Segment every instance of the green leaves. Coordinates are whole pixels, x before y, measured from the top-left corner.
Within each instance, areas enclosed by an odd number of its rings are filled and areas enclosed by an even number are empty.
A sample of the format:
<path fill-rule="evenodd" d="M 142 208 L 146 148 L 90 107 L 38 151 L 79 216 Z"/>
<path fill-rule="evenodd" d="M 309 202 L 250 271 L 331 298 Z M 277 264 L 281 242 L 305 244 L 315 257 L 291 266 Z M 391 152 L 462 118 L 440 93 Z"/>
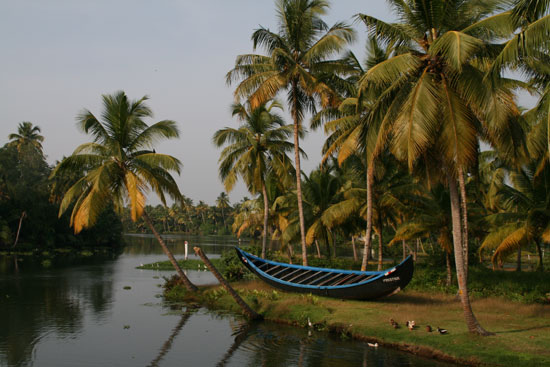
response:
<path fill-rule="evenodd" d="M 438 56 L 445 60 L 446 64 L 452 67 L 455 71 L 460 72 L 463 65 L 470 61 L 471 57 L 485 44 L 482 40 L 458 31 L 448 31 L 440 37 L 435 40 L 429 50 L 429 55 L 434 56 Z"/>
<path fill-rule="evenodd" d="M 129 101 L 124 92 L 118 92 L 112 95 L 103 95 L 102 121 L 98 120 L 92 113 L 86 110 L 78 115 L 78 126 L 93 137 L 93 142 L 83 144 L 75 149 L 74 153 L 59 163 L 52 173 L 53 178 L 73 173 L 78 175 L 83 170 L 85 175 L 79 178 L 63 195 L 59 215 L 63 214 L 69 207 L 71 203 L 75 202 L 71 216 L 71 223 L 76 233 L 94 224 L 98 216 L 111 202 L 120 210 L 125 199 L 129 202 L 131 209 L 131 218 L 135 221 L 142 215 L 146 200 L 146 193 L 150 187 L 165 204 L 165 193 L 176 199 L 182 197 L 170 171 L 180 174 L 181 162 L 174 157 L 142 149 L 151 148 L 160 140 L 179 137 L 179 133 L 176 122 L 169 120 L 164 120 L 149 126 L 141 119 L 152 116 L 152 111 L 145 103 L 147 96 L 135 101 Z"/>

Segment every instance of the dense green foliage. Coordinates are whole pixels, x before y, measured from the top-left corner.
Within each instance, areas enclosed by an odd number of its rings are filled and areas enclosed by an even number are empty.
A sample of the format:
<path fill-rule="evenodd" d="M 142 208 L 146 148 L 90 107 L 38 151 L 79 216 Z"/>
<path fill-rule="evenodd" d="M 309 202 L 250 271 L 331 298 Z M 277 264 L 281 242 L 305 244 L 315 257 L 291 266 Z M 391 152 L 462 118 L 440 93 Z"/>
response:
<path fill-rule="evenodd" d="M 59 204 L 55 195 L 51 193 L 51 189 L 56 185 L 56 181 L 48 179 L 52 170 L 46 162 L 42 150 L 41 142 L 45 139 L 39 135 L 40 129 L 27 122 L 19 124 L 18 133 L 10 135 L 11 141 L 0 148 L 0 249 L 23 251 L 31 249 L 38 249 L 43 250 L 55 248 L 65 248 L 89 246 L 115 246 L 121 243 L 122 226 L 120 219 L 116 216 L 111 208 L 107 208 L 103 213 L 96 227 L 75 235 L 70 227 L 67 216 L 58 217 Z"/>

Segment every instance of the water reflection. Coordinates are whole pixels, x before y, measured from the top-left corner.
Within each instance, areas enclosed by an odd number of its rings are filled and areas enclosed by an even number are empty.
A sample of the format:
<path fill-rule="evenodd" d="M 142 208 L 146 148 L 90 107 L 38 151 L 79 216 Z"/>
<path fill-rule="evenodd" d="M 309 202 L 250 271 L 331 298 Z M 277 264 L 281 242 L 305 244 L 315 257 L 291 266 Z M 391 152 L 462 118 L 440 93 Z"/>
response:
<path fill-rule="evenodd" d="M 39 261 L 28 258 L 0 257 L 0 366 L 160 366 L 380 366 L 437 366 L 434 363 L 380 348 L 376 350 L 358 342 L 340 339 L 323 333 L 308 335 L 308 331 L 269 323 L 247 323 L 239 317 L 212 313 L 202 309 L 172 309 L 160 299 L 162 276 L 169 276 L 171 272 L 137 270 L 136 265 L 165 259 L 158 246 L 150 237 L 128 237 L 128 245 L 121 254 L 66 261 L 55 258 L 53 266 L 45 269 Z M 193 245 L 200 244 L 210 257 L 217 255 L 234 244 L 234 240 L 221 239 L 214 241 L 185 237 Z M 208 272 L 188 271 L 188 275 L 195 284 L 211 284 L 217 280 Z M 183 238 L 171 238 L 169 244 L 178 258 L 183 252 Z"/>

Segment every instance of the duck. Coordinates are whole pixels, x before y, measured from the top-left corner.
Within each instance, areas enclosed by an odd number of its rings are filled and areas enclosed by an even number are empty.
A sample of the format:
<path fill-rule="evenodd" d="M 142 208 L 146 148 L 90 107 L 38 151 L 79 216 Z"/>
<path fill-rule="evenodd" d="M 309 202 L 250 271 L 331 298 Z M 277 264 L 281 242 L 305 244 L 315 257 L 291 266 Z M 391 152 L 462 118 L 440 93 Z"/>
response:
<path fill-rule="evenodd" d="M 368 343 L 366 344 L 370 347 L 376 348 L 378 347 L 378 343 Z"/>
<path fill-rule="evenodd" d="M 397 322 L 392 318 L 390 320 L 390 324 L 391 324 L 393 328 L 397 329 L 399 327 Z"/>
<path fill-rule="evenodd" d="M 309 316 L 307 319 L 307 324 L 309 328 L 312 328 L 313 326 L 312 321 L 311 323 Z"/>
<path fill-rule="evenodd" d="M 415 325 L 416 325 L 414 320 L 412 321 L 408 321 L 407 320 L 406 325 L 411 332 L 415 327 Z"/>
<path fill-rule="evenodd" d="M 432 332 L 432 327 L 429 325 L 426 326 L 426 331 L 428 332 Z"/>
<path fill-rule="evenodd" d="M 448 332 L 448 330 L 437 327 L 438 332 L 441 334 L 447 334 Z"/>

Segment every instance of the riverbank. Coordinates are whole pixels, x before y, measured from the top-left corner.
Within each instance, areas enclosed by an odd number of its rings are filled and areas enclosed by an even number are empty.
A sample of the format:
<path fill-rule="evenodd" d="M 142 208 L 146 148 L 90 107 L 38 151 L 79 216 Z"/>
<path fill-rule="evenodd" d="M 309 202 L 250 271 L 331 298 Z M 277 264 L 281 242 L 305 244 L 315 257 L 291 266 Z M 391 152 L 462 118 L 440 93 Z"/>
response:
<path fill-rule="evenodd" d="M 526 304 L 495 298 L 473 299 L 473 307 L 480 324 L 497 335 L 490 337 L 481 337 L 469 334 L 464 321 L 461 305 L 453 296 L 439 293 L 412 291 L 404 291 L 394 296 L 375 301 L 346 301 L 314 296 L 280 292 L 258 281 L 246 281 L 232 284 L 249 305 L 267 320 L 304 327 L 308 327 L 308 319 L 313 325 L 314 332 L 328 331 L 338 333 L 344 338 L 354 338 L 406 351 L 426 357 L 465 365 L 532 366 L 550 365 L 550 306 L 539 304 Z M 235 312 L 241 311 L 224 289 L 217 286 L 204 288 L 193 294 L 186 292 L 183 287 L 166 282 L 165 299 L 171 302 L 195 302 L 213 309 Z M 414 331 L 409 331 L 404 324 L 409 320 L 415 320 L 417 327 Z M 449 330 L 448 335 L 441 335 L 435 330 L 438 326 Z M 391 317 L 401 326 L 395 330 L 389 323 Z M 433 332 L 426 332 L 426 325 L 432 326 Z"/>

